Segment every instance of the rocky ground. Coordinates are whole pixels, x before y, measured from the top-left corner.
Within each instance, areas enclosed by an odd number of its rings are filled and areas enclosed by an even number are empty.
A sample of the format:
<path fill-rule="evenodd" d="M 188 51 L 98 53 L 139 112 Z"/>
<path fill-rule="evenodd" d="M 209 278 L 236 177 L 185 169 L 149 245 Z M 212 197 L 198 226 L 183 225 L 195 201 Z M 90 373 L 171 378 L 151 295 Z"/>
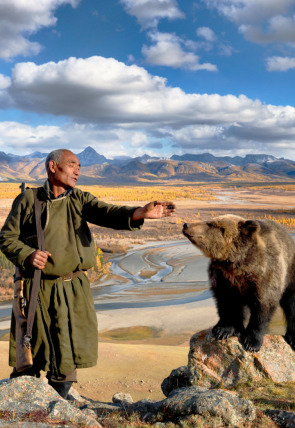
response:
<path fill-rule="evenodd" d="M 295 427 L 294 383 L 295 379 L 295 355 L 282 337 L 267 335 L 259 355 L 246 353 L 235 337 L 220 342 L 212 338 L 210 329 L 194 335 L 191 340 L 187 365 L 177 368 L 162 382 L 161 387 L 165 396 L 162 400 L 143 399 L 135 402 L 130 394 L 120 393 L 114 394 L 110 402 L 92 400 L 79 394 L 72 388 L 69 393 L 67 400 L 63 399 L 47 384 L 46 380 L 26 377 L 0 381 L 0 426 L 49 427 L 105 427 L 109 428 L 124 427 L 196 427 L 211 428 L 223 427 L 240 428 Z M 254 400 L 253 388 L 258 389 L 261 396 L 272 389 L 272 396 L 268 396 L 268 402 Z M 226 371 L 230 376 L 223 376 Z"/>

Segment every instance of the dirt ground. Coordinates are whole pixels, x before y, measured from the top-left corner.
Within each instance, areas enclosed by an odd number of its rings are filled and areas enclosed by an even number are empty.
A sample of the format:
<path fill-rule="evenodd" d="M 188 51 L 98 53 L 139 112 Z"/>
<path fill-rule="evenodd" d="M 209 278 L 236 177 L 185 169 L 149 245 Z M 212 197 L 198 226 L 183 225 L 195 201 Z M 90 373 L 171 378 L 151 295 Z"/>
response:
<path fill-rule="evenodd" d="M 112 402 L 112 397 L 115 393 L 120 392 L 129 393 L 135 401 L 146 398 L 147 399 L 160 400 L 165 398 L 161 390 L 161 383 L 170 373 L 173 369 L 187 364 L 188 347 L 172 346 L 139 345 L 108 343 L 99 343 L 98 351 L 99 355 L 98 364 L 94 367 L 86 369 L 82 369 L 78 371 L 78 383 L 73 386 L 80 395 L 97 401 L 108 402 Z M 8 378 L 12 368 L 8 367 L 8 341 L 2 341 L 0 344 L 0 379 Z"/>

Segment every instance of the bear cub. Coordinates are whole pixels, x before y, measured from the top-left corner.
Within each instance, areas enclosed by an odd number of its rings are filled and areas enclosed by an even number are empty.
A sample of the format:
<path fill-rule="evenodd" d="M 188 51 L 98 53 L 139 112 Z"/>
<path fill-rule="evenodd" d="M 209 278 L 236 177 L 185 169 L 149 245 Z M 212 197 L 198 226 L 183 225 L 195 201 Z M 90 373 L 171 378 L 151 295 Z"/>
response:
<path fill-rule="evenodd" d="M 229 214 L 216 217 L 209 221 L 187 224 L 183 225 L 183 234 L 211 260 L 208 270 L 211 287 L 216 303 L 219 317 L 219 321 L 212 329 L 213 336 L 218 339 L 223 339 L 233 336 L 238 336 L 240 342 L 247 351 L 256 352 L 260 349 L 267 326 L 277 306 L 281 305 L 287 321 L 287 329 L 284 337 L 287 343 L 295 350 L 295 243 L 292 237 L 282 226 L 271 220 L 248 220 L 238 216 Z M 245 326 L 245 307 L 250 308 L 250 318 L 247 326 Z"/>

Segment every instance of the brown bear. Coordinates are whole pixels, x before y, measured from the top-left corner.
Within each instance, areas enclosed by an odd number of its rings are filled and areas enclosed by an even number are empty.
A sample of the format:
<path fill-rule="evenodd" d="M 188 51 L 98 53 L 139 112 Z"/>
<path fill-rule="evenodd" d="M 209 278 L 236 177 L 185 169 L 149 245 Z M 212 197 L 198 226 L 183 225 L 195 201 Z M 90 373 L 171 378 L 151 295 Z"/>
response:
<path fill-rule="evenodd" d="M 287 326 L 285 340 L 295 351 L 295 243 L 291 235 L 279 224 L 270 220 L 248 220 L 238 216 L 229 214 L 220 216 L 207 221 L 183 225 L 183 234 L 211 260 L 208 270 L 211 287 L 216 303 L 220 320 L 212 329 L 213 336 L 218 339 L 223 339 L 236 335 L 246 351 L 257 352 L 261 347 L 263 340 L 263 335 L 276 308 L 280 304 L 286 316 Z M 250 310 L 250 318 L 247 326 L 245 326 L 245 310 L 248 306 Z"/>

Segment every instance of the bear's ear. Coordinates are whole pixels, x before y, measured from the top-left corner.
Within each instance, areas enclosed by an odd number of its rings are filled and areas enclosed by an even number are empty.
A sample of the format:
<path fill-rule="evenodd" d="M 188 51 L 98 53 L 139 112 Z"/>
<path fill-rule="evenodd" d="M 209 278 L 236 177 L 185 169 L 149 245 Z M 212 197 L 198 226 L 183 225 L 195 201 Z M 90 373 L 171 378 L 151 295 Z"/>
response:
<path fill-rule="evenodd" d="M 251 237 L 255 234 L 259 232 L 260 228 L 260 226 L 258 222 L 254 220 L 247 220 L 247 221 L 239 223 L 241 234 L 245 237 Z"/>

